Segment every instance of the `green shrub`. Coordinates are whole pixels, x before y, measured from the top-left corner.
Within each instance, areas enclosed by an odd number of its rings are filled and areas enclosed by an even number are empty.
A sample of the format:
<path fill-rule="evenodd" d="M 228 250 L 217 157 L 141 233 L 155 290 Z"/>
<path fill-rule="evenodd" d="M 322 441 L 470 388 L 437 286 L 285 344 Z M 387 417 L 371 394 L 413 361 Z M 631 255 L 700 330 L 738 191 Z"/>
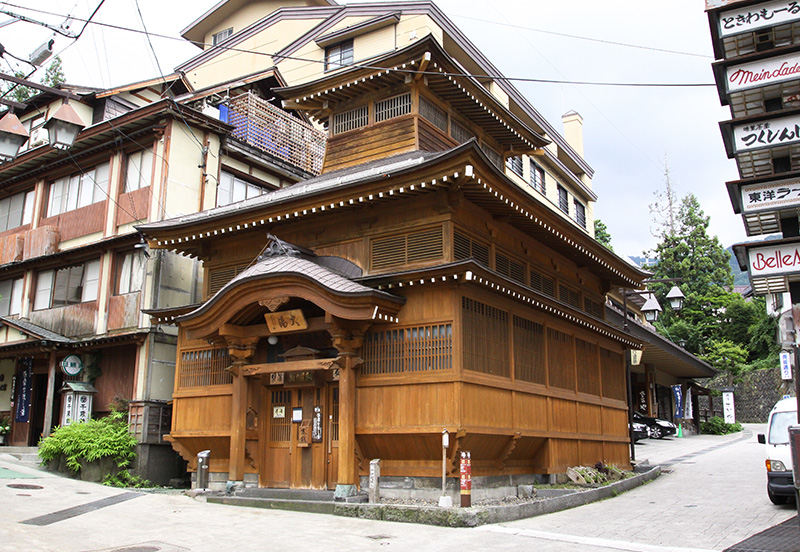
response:
<path fill-rule="evenodd" d="M 103 418 L 56 428 L 50 436 L 40 440 L 38 454 L 43 464 L 63 456 L 69 469 L 77 472 L 81 470 L 80 461 L 92 462 L 104 458 L 112 458 L 118 467 L 125 468 L 135 456 L 136 439 L 129 433 L 124 412 L 113 411 L 109 415 Z"/>
<path fill-rule="evenodd" d="M 136 475 L 132 475 L 129 470 L 125 469 L 115 474 L 107 474 L 104 478 L 102 484 L 107 486 L 129 488 L 148 488 L 153 487 L 153 484 L 148 480 Z"/>
<path fill-rule="evenodd" d="M 722 435 L 742 431 L 742 426 L 738 422 L 731 424 L 726 423 L 722 418 L 715 416 L 710 418 L 708 422 L 701 423 L 701 432 L 705 434 L 711 434 Z"/>

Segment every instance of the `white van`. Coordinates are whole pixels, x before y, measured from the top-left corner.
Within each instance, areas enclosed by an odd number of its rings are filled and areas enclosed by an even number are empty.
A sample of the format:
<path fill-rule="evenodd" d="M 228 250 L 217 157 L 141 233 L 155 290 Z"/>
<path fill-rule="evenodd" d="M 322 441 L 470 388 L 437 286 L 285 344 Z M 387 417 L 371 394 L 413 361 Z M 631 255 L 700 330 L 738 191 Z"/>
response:
<path fill-rule="evenodd" d="M 797 411 L 797 400 L 794 396 L 778 401 L 770 413 L 767 428 L 767 434 L 758 434 L 758 442 L 766 445 L 767 490 L 769 498 L 773 504 L 785 504 L 795 496 L 795 491 L 792 472 L 792 462 L 788 430 L 789 426 L 798 424 Z"/>

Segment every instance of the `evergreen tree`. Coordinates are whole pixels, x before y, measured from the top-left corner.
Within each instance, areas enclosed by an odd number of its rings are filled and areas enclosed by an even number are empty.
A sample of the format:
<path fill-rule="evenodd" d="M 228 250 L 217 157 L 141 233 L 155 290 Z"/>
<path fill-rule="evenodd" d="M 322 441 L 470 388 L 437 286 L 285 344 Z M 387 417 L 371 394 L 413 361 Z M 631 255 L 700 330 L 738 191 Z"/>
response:
<path fill-rule="evenodd" d="M 697 199 L 692 193 L 681 200 L 674 227 L 674 234 L 664 231 L 655 252 L 657 264 L 652 267 L 653 279 L 680 278 L 679 286 L 685 296 L 684 307 L 678 314 L 667 307 L 662 314 L 661 323 L 655 326 L 672 339 L 686 339 L 687 349 L 694 353 L 701 353 L 716 335 L 721 317 L 732 302 L 729 291 L 734 284 L 729 263 L 729 253 L 721 246 L 717 237 L 708 235 L 709 217 L 704 214 Z M 661 304 L 667 305 L 666 294 L 675 283 L 668 282 L 653 284 L 652 288 Z M 751 325 L 749 320 L 745 326 Z"/>
<path fill-rule="evenodd" d="M 613 247 L 611 244 L 611 236 L 606 225 L 599 219 L 595 219 L 594 224 L 595 239 L 600 243 L 612 251 L 613 251 Z"/>
<path fill-rule="evenodd" d="M 47 86 L 54 88 L 65 82 L 65 76 L 60 57 L 56 55 L 46 69 L 44 77 L 42 79 L 41 83 Z"/>

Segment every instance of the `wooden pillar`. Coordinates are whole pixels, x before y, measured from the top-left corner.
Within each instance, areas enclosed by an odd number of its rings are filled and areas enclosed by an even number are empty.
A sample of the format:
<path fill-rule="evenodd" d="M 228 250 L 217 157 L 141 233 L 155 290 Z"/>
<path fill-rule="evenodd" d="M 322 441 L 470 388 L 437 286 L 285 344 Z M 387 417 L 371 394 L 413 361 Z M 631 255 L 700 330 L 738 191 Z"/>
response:
<path fill-rule="evenodd" d="M 363 361 L 356 354 L 363 344 L 363 336 L 367 326 L 363 325 L 356 328 L 341 326 L 342 321 L 334 321 L 329 332 L 332 338 L 333 345 L 339 353 L 339 449 L 338 472 L 337 483 L 334 496 L 338 501 L 355 494 L 357 490 L 356 443 L 355 434 L 356 399 L 355 370 Z"/>
<path fill-rule="evenodd" d="M 647 405 L 647 415 L 651 417 L 657 417 L 658 413 L 656 395 L 656 378 L 655 369 L 652 364 L 645 364 L 646 397 Z"/>
<path fill-rule="evenodd" d="M 255 351 L 259 337 L 247 338 L 238 338 L 228 337 L 228 350 L 233 362 L 232 366 L 228 369 L 233 377 L 233 385 L 231 405 L 230 445 L 229 460 L 229 480 L 240 482 L 244 480 L 245 456 L 246 426 L 247 398 L 247 380 L 243 373 L 242 367 L 248 364 Z"/>
<path fill-rule="evenodd" d="M 50 435 L 52 427 L 53 407 L 55 387 L 56 367 L 56 354 L 55 350 L 51 350 L 49 360 L 48 374 L 46 396 L 43 431 L 42 436 L 46 437 Z"/>

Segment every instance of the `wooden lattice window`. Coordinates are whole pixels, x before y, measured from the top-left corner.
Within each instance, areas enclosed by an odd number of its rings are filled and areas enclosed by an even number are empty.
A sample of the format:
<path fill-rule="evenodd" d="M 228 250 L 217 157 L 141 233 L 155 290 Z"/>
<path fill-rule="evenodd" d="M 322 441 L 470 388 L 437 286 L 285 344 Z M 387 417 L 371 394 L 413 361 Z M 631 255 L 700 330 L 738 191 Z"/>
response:
<path fill-rule="evenodd" d="M 575 347 L 576 361 L 578 373 L 577 383 L 579 392 L 600 396 L 600 378 L 597 351 L 597 345 L 577 338 L 575 340 Z"/>
<path fill-rule="evenodd" d="M 237 275 L 248 267 L 250 265 L 245 264 L 216 268 L 209 269 L 209 284 L 208 295 L 212 296 L 223 287 Z"/>
<path fill-rule="evenodd" d="M 575 390 L 576 381 L 575 374 L 575 367 L 573 337 L 569 335 L 554 329 L 548 327 L 547 332 L 548 341 L 547 343 L 548 361 L 549 385 L 554 387 L 571 390 Z"/>
<path fill-rule="evenodd" d="M 550 297 L 555 297 L 555 279 L 545 275 L 533 269 L 529 270 L 530 280 L 530 287 Z"/>
<path fill-rule="evenodd" d="M 580 292 L 577 291 L 563 284 L 559 284 L 559 299 L 563 302 L 568 304 L 580 310 L 581 305 L 580 296 Z"/>
<path fill-rule="evenodd" d="M 420 95 L 420 104 L 419 108 L 420 112 L 420 116 L 427 120 L 443 132 L 446 133 L 448 126 L 448 117 L 447 112 L 440 108 L 434 103 L 423 95 Z"/>
<path fill-rule="evenodd" d="M 410 93 L 400 95 L 395 96 L 375 103 L 375 122 L 379 122 L 411 113 L 411 106 L 412 102 Z"/>
<path fill-rule="evenodd" d="M 339 388 L 332 388 L 331 420 L 331 434 L 330 441 L 337 444 L 339 440 Z"/>
<path fill-rule="evenodd" d="M 269 436 L 269 442 L 274 443 L 289 442 L 291 437 L 292 421 L 292 413 L 291 390 L 285 389 L 280 389 L 271 391 L 271 407 L 269 413 L 270 417 Z"/>
<path fill-rule="evenodd" d="M 584 297 L 584 311 L 588 313 L 597 318 L 604 319 L 603 313 L 604 315 L 603 303 L 598 301 L 593 300 L 587 297 Z"/>
<path fill-rule="evenodd" d="M 454 234 L 454 260 L 462 260 L 473 259 L 489 268 L 489 246 L 475 240 L 457 231 Z"/>
<path fill-rule="evenodd" d="M 216 348 L 214 349 L 205 349 L 189 350 L 181 352 L 179 371 L 179 387 L 195 387 L 232 384 L 232 375 L 226 370 L 231 364 L 227 348 Z"/>
<path fill-rule="evenodd" d="M 468 370 L 505 377 L 510 377 L 508 313 L 494 307 L 463 297 L 462 302 L 463 350 L 464 368 Z"/>
<path fill-rule="evenodd" d="M 464 143 L 475 137 L 467 128 L 455 121 L 451 121 L 450 130 L 451 135 L 459 144 Z"/>
<path fill-rule="evenodd" d="M 377 375 L 431 371 L 448 370 L 452 368 L 452 324 L 434 325 L 397 329 L 369 333 L 366 335 L 363 349 L 364 363 L 361 369 L 362 375 Z"/>
<path fill-rule="evenodd" d="M 433 260 L 441 260 L 443 256 L 443 239 L 442 226 L 423 231 L 376 239 L 371 241 L 371 265 L 373 270 L 383 269 L 401 266 L 409 263 Z"/>
<path fill-rule="evenodd" d="M 514 348 L 515 378 L 519 380 L 546 385 L 546 365 L 544 331 L 544 325 L 514 316 L 513 320 L 514 328 Z"/>
<path fill-rule="evenodd" d="M 333 134 L 338 134 L 367 126 L 368 122 L 368 106 L 363 106 L 334 115 L 333 120 Z"/>
<path fill-rule="evenodd" d="M 495 255 L 495 271 L 504 275 L 522 284 L 525 284 L 525 272 L 524 265 L 498 252 Z"/>
<path fill-rule="evenodd" d="M 625 369 L 623 361 L 623 355 L 600 347 L 600 365 L 602 385 L 602 393 L 604 397 L 625 401 L 627 397 L 625 379 Z"/>

